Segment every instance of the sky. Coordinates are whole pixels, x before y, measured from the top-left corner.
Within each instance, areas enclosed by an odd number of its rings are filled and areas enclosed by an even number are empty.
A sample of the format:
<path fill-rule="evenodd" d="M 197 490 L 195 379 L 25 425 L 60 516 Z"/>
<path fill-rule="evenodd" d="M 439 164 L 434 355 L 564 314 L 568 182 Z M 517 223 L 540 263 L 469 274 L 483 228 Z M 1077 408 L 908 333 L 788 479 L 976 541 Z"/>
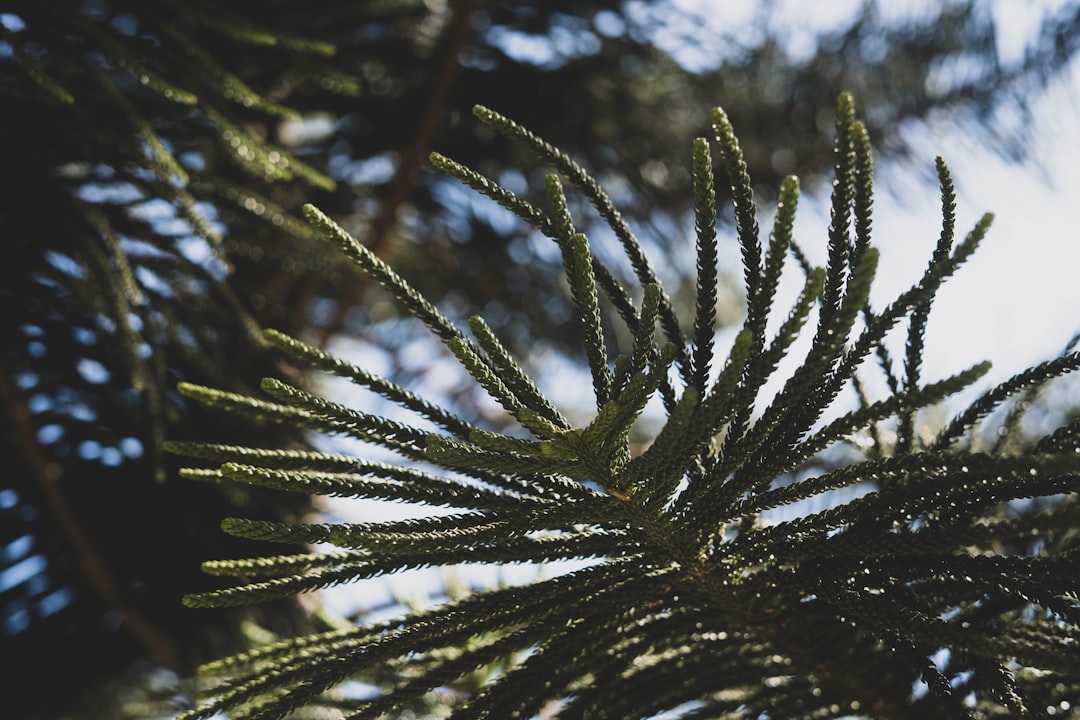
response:
<path fill-rule="evenodd" d="M 987 380 L 1000 381 L 1025 368 L 1060 352 L 1080 326 L 1080 229 L 1080 169 L 1073 160 L 1080 156 L 1080 69 L 1075 65 L 1035 103 L 1030 156 L 1021 164 L 1011 163 L 967 133 L 963 125 L 913 125 L 905 130 L 914 148 L 910 160 L 877 163 L 874 214 L 874 244 L 882 255 L 871 299 L 877 310 L 913 284 L 922 273 L 938 239 L 941 224 L 939 191 L 926 180 L 934 171 L 934 156 L 941 155 L 948 165 L 957 190 L 957 237 L 962 238 L 985 212 L 994 213 L 994 225 L 976 253 L 940 291 L 929 319 L 924 366 L 930 375 L 942 376 L 961 370 L 973 362 L 989 358 L 995 365 Z M 795 237 L 818 238 L 828 223 L 828 198 L 823 194 L 801 199 Z M 806 243 L 805 248 L 817 264 L 825 264 L 825 250 L 820 243 Z"/>
<path fill-rule="evenodd" d="M 992 231 L 967 266 L 941 292 L 928 333 L 928 363 L 938 367 L 956 353 L 982 353 L 1000 367 L 994 372 L 1015 371 L 1058 352 L 1080 327 L 1080 286 L 1076 272 L 1080 264 L 1080 208 L 1075 201 L 1080 190 L 1080 170 L 1075 161 L 1080 154 L 1080 68 L 1076 64 L 1035 103 L 1030 158 L 1022 165 L 1009 164 L 989 148 L 978 144 L 959 127 L 927 127 L 912 129 L 919 145 L 941 154 L 948 162 L 958 189 L 958 229 L 971 226 L 980 214 L 988 210 L 996 215 Z M 915 208 L 932 206 L 934 192 L 908 176 L 900 179 L 920 198 L 905 209 L 886 202 L 878 206 L 878 227 L 884 228 L 881 246 L 904 272 L 927 256 L 926 247 L 935 240 L 934 219 Z M 897 167 L 889 171 L 901 175 L 911 172 Z M 908 236 L 918 238 L 909 247 Z"/>
<path fill-rule="evenodd" d="M 934 156 L 941 155 L 948 164 L 957 187 L 957 234 L 966 233 L 985 211 L 995 214 L 994 227 L 974 257 L 940 292 L 927 329 L 927 374 L 948 375 L 984 358 L 995 363 L 988 380 L 999 381 L 1058 352 L 1080 328 L 1080 286 L 1075 269 L 1080 268 L 1080 164 L 1080 63 L 1075 62 L 1033 103 L 1030 152 L 1022 164 L 1011 163 L 967 133 L 961 122 L 911 123 L 904 131 L 913 149 L 909 162 L 878 162 L 874 213 L 875 243 L 882 255 L 873 298 L 877 308 L 912 284 L 922 272 L 940 233 L 939 191 L 925 180 L 934 173 Z M 720 4 L 709 0 L 675 0 L 675 4 L 697 12 L 703 21 L 694 31 L 698 47 L 718 44 L 707 41 L 735 31 L 768 6 L 770 25 L 782 30 L 791 53 L 811 46 L 813 34 L 843 24 L 862 4 L 861 0 L 814 3 L 780 0 L 770 3 L 735 0 Z M 1038 27 L 1039 18 L 1063 4 L 1060 0 L 989 0 L 987 4 L 996 21 L 999 59 L 1005 67 L 1019 60 Z M 828 197 L 802 198 L 796 226 L 797 237 L 818 238 L 828 223 Z M 879 12 L 898 18 L 920 15 L 940 4 L 935 0 L 908 0 L 878 3 Z M 824 263 L 824 248 L 806 247 L 814 260 Z M 685 61 L 691 66 L 704 59 L 692 52 Z M 676 32 L 670 42 L 683 42 Z"/>

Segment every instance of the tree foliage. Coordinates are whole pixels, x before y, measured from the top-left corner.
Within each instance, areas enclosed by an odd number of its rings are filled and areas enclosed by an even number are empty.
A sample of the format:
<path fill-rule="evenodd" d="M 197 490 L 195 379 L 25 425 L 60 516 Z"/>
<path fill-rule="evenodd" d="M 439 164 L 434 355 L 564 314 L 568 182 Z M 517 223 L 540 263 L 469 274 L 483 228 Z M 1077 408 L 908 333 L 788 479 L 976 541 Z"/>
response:
<path fill-rule="evenodd" d="M 393 454 L 391 463 L 349 456 L 210 443 L 171 443 L 170 451 L 212 462 L 185 472 L 193 478 L 304 493 L 387 499 L 411 504 L 422 514 L 405 521 L 309 524 L 228 517 L 221 528 L 240 538 L 326 549 L 206 563 L 208 573 L 243 578 L 235 587 L 186 596 L 191 607 L 232 607 L 417 567 L 578 561 L 574 569 L 529 583 L 481 591 L 394 618 L 271 643 L 206 666 L 223 681 L 182 718 L 279 718 L 297 710 L 336 706 L 352 719 L 390 716 L 433 691 L 454 689 L 453 718 L 528 718 L 543 710 L 562 718 L 647 717 L 669 710 L 681 717 L 1039 717 L 1079 701 L 1076 493 L 1080 468 L 1080 428 L 1075 421 L 1015 445 L 983 446 L 985 418 L 1022 389 L 1032 389 L 1080 367 L 1075 347 L 984 392 L 934 434 L 913 431 L 919 412 L 977 383 L 989 366 L 980 362 L 940 380 L 923 378 L 919 362 L 926 318 L 938 289 L 974 252 L 992 224 L 987 214 L 962 238 L 954 230 L 954 185 L 943 159 L 937 159 L 943 229 L 923 277 L 881 309 L 867 301 L 879 260 L 872 242 L 872 166 L 868 134 L 847 94 L 837 102 L 832 209 L 825 268 L 810 267 L 791 229 L 799 192 L 795 177 L 784 180 L 772 232 L 762 238 L 744 156 L 725 112 L 712 111 L 712 138 L 694 141 L 692 158 L 697 224 L 698 304 L 687 332 L 641 246 L 599 185 L 565 154 L 517 123 L 479 106 L 478 119 L 549 164 L 546 207 L 536 206 L 440 155 L 435 164 L 508 208 L 559 247 L 596 409 L 586 423 L 573 424 L 553 405 L 479 316 L 461 328 L 324 213 L 308 204 L 305 217 L 427 327 L 516 424 L 504 432 L 482 428 L 300 341 L 269 330 L 265 338 L 292 361 L 357 381 L 409 411 L 412 421 L 370 415 L 269 377 L 256 397 L 185 383 L 182 394 L 213 409 L 353 438 Z M 746 285 L 747 313 L 735 337 L 717 335 L 707 307 L 714 291 L 716 185 L 731 188 Z M 564 183 L 585 198 L 608 225 L 632 267 L 632 278 L 615 275 L 568 213 Z M 666 420 L 644 450 L 630 448 L 629 432 L 652 398 L 659 398 Z M 783 270 L 802 272 L 803 290 L 785 316 L 774 292 Z M 337 690 L 348 678 L 380 681 L 375 698 L 356 698 Z M 888 356 L 886 338 L 906 325 L 906 353 L 898 364 Z M 802 333 L 811 339 L 791 370 L 777 368 Z M 634 342 L 622 348 L 605 332 L 605 322 L 622 324 Z M 882 397 L 872 398 L 864 385 L 874 374 L 885 379 Z M 837 400 L 852 382 L 860 389 L 855 408 Z M 844 459 L 813 466 L 830 448 Z M 1032 497 L 1052 500 L 1035 511 L 1023 502 Z M 731 341 L 725 358 L 719 336 Z"/>
<path fill-rule="evenodd" d="M 433 147 L 540 203 L 546 203 L 543 173 L 514 142 L 495 146 L 490 126 L 462 121 L 477 100 L 524 119 L 600 176 L 646 251 L 657 252 L 705 187 L 683 168 L 684 138 L 703 132 L 711 118 L 697 109 L 721 102 L 742 131 L 742 153 L 765 197 L 795 162 L 809 182 L 832 162 L 820 130 L 832 120 L 827 107 L 840 88 L 855 88 L 865 105 L 869 136 L 890 152 L 901 149 L 899 126 L 937 111 L 972 108 L 985 115 L 1038 88 L 1073 57 L 1078 13 L 1072 1 L 1046 17 L 1029 52 L 1012 66 L 997 62 L 994 22 L 980 2 L 948 3 L 921 17 L 896 22 L 868 1 L 843 22 L 814 36 L 810 52 L 793 55 L 766 10 L 718 43 L 688 38 L 699 59 L 691 63 L 669 42 L 696 22 L 667 2 L 466 0 L 329 3 L 91 0 L 11 1 L 0 14 L 0 140 L 8 182 L 0 196 L 0 230 L 11 261 L 0 266 L 0 400 L 7 471 L 0 481 L 0 538 L 13 586 L 0 588 L 1 657 L 16 695 L 33 705 L 51 699 L 49 676 L 64 662 L 73 687 L 142 654 L 180 670 L 235 643 L 238 616 L 195 617 L 176 608 L 176 594 L 204 586 L 197 562 L 238 552 L 215 532 L 216 518 L 240 507 L 276 520 L 296 520 L 308 507 L 303 497 L 174 482 L 174 463 L 162 453 L 162 439 L 211 432 L 248 444 L 306 442 L 284 426 L 255 426 L 195 410 L 173 389 L 180 380 L 248 394 L 275 365 L 260 328 L 269 325 L 319 344 L 338 331 L 365 331 L 373 342 L 389 336 L 398 359 L 403 334 L 394 312 L 378 316 L 370 284 L 301 218 L 300 206 L 313 201 L 410 276 L 422 292 L 452 308 L 484 308 L 490 330 L 518 357 L 535 336 L 562 353 L 578 351 L 564 327 L 570 305 L 557 292 L 561 252 L 538 254 L 527 224 L 512 225 L 421 162 Z M 695 268 L 672 257 L 667 300 L 656 309 L 667 331 L 697 303 L 697 328 L 708 327 L 709 300 L 693 293 Z M 257 620 L 286 634 L 307 621 L 269 607 Z M 697 334 L 677 362 L 716 366 Z M 595 238 L 597 223 L 572 192 L 568 201 L 581 230 Z M 1015 155 L 1023 144 L 1005 133 L 992 139 Z M 715 223 L 735 221 L 722 202 Z M 632 337 L 608 323 L 609 340 Z M 612 280 L 594 269 L 600 294 Z M 464 414 L 472 395 L 459 395 Z"/>

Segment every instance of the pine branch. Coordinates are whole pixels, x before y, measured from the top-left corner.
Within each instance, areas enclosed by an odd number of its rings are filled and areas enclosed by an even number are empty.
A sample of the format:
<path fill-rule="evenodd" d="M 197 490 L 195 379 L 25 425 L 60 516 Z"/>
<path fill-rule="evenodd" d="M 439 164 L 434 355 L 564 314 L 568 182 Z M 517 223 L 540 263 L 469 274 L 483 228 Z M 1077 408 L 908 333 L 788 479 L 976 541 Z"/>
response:
<path fill-rule="evenodd" d="M 570 424 L 557 408 L 551 404 L 499 340 L 481 316 L 474 316 L 470 318 L 470 326 L 480 345 L 492 363 L 497 374 L 516 397 L 521 398 L 523 409 L 534 412 L 551 425 L 543 430 L 545 434 L 554 432 L 558 429 L 568 429 Z M 539 419 L 528 424 L 531 426 L 540 426 Z"/>
<path fill-rule="evenodd" d="M 757 337 L 763 334 L 768 309 L 758 296 L 762 286 L 761 250 L 752 189 L 746 163 L 730 122 L 722 108 L 713 108 L 711 115 L 712 127 L 721 149 L 733 196 L 736 224 L 742 256 L 747 299 L 747 326 Z"/>
<path fill-rule="evenodd" d="M 953 442 L 983 417 L 1012 395 L 1022 390 L 1037 386 L 1080 368 L 1080 352 L 1073 352 L 1039 364 L 1019 373 L 985 393 L 951 421 L 938 435 L 933 444 L 934 448 L 942 448 Z"/>
<path fill-rule="evenodd" d="M 521 143 L 568 178 L 575 187 L 582 192 L 613 231 L 620 242 L 642 286 L 655 284 L 660 287 L 656 275 L 628 224 L 611 202 L 606 193 L 592 177 L 567 155 L 515 122 L 487 108 L 478 105 L 474 107 L 474 113 L 479 119 L 508 137 Z M 683 367 L 689 367 L 689 359 L 686 353 L 686 340 L 680 328 L 669 298 L 661 291 L 659 310 L 661 323 L 668 340 L 676 345 L 678 362 Z"/>
<path fill-rule="evenodd" d="M 385 263 L 328 217 L 312 205 L 305 205 L 303 209 L 305 219 L 336 243 L 343 253 L 398 299 L 410 313 L 422 320 L 432 331 L 447 343 L 454 338 L 464 339 L 464 333 L 457 328 L 436 308 Z"/>
<path fill-rule="evenodd" d="M 597 407 L 601 407 L 608 401 L 611 385 L 611 375 L 608 366 L 602 328 L 600 322 L 600 313 L 595 283 L 590 261 L 591 257 L 587 239 L 579 232 L 571 237 L 567 253 L 565 257 L 573 298 L 583 325 L 585 351 L 589 361 Z"/>
<path fill-rule="evenodd" d="M 698 291 L 695 301 L 693 376 L 691 384 L 699 394 L 704 394 L 712 360 L 716 317 L 717 283 L 716 203 L 711 152 L 707 140 L 699 138 L 694 141 L 692 162 L 697 256 L 697 285 Z"/>
<path fill-rule="evenodd" d="M 458 436 L 466 437 L 473 427 L 451 413 L 426 401 L 422 398 L 389 381 L 374 375 L 353 364 L 335 357 L 313 346 L 273 330 L 267 330 L 262 334 L 265 341 L 294 360 L 311 368 L 329 372 L 367 387 L 391 401 L 401 405 L 432 421 Z"/>
<path fill-rule="evenodd" d="M 712 116 L 732 194 L 748 301 L 747 316 L 713 384 L 717 213 L 709 143 L 697 140 L 692 155 L 698 266 L 692 348 L 638 243 L 597 183 L 565 155 L 513 121 L 478 107 L 481 120 L 535 152 L 585 195 L 612 228 L 635 270 L 642 302 L 637 306 L 577 231 L 559 177 L 548 175 L 546 213 L 443 155 L 433 163 L 511 211 L 559 245 L 593 385 L 597 414 L 579 428 L 551 403 L 480 317 L 471 318 L 472 342 L 401 277 L 316 209 L 306 208 L 307 218 L 444 341 L 469 375 L 533 436 L 499 432 L 473 425 L 388 381 L 276 332 L 265 338 L 299 364 L 347 377 L 444 429 L 439 433 L 359 412 L 271 378 L 262 385 L 276 402 L 184 384 L 181 393 L 213 408 L 321 432 L 343 432 L 394 450 L 411 464 L 380 464 L 333 454 L 175 442 L 169 450 L 221 466 L 183 471 L 195 480 L 246 483 L 292 491 L 393 500 L 455 511 L 390 522 L 288 522 L 230 518 L 222 526 L 231 535 L 267 542 L 334 546 L 335 550 L 211 562 L 208 573 L 249 578 L 245 584 L 185 598 L 189 606 L 210 607 L 262 601 L 409 569 L 475 563 L 589 562 L 583 570 L 514 587 L 474 593 L 398 619 L 276 643 L 208 667 L 230 678 L 184 718 L 279 718 L 326 703 L 327 694 L 349 678 L 382 678 L 378 697 L 334 705 L 360 719 L 397 713 L 435 687 L 465 688 L 455 718 L 525 717 L 556 708 L 562 718 L 651 716 L 678 708 L 684 717 L 968 716 L 968 697 L 987 718 L 1025 712 L 1077 697 L 1080 553 L 1077 537 L 1080 423 L 1074 421 L 1024 445 L 1025 453 L 975 452 L 957 442 L 1007 398 L 1078 368 L 1075 347 L 993 388 L 952 419 L 929 447 L 916 447 L 915 414 L 978 381 L 990 367 L 985 362 L 934 383 L 922 379 L 926 322 L 937 290 L 971 255 L 990 227 L 988 215 L 954 245 L 955 189 L 939 158 L 943 227 L 930 264 L 917 283 L 875 313 L 867 302 L 879 259 L 872 242 L 873 166 L 868 137 L 849 96 L 839 98 L 835 171 L 826 268 L 813 269 L 792 236 L 799 183 L 785 179 L 769 243 L 763 254 L 746 163 L 724 112 Z M 765 334 L 787 255 L 806 273 L 802 291 L 771 341 Z M 638 419 L 658 395 L 667 414 L 659 430 L 641 446 L 630 441 Z M 805 357 L 785 379 L 778 369 L 816 308 L 819 314 Z M 894 371 L 884 338 L 905 316 L 909 322 L 902 375 Z M 886 379 L 884 397 L 872 398 L 855 372 L 873 352 Z M 633 346 L 621 350 L 603 332 L 611 307 L 630 330 Z M 835 408 L 840 391 L 850 380 L 860 396 L 856 408 Z M 754 405 L 770 382 L 780 388 L 759 412 Z M 1037 497 L 1037 512 L 1014 502 Z M 917 682 L 929 688 L 924 698 L 911 695 Z M 950 651 L 947 663 L 933 662 L 940 648 Z M 895 420 L 898 440 L 882 442 Z M 846 442 L 842 460 L 827 451 Z"/>

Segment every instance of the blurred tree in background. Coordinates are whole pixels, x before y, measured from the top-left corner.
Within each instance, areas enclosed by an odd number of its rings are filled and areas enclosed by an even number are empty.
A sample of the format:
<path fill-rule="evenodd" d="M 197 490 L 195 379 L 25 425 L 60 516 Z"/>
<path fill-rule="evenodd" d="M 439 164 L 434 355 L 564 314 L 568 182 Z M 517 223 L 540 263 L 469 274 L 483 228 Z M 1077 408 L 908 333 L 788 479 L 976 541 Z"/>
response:
<path fill-rule="evenodd" d="M 908 17 L 869 1 L 816 30 L 786 22 L 785 2 L 759 2 L 705 43 L 701 31 L 718 23 L 672 2 L 446 0 L 339 3 L 13 0 L 0 9 L 0 138 L 7 181 L 0 197 L 0 232 L 8 259 L 0 268 L 0 399 L 6 469 L 0 478 L 0 664 L 13 717 L 53 717 L 82 693 L 142 657 L 184 674 L 197 662 L 238 646 L 243 619 L 285 634 L 318 622 L 294 604 L 210 615 L 182 610 L 179 595 L 211 587 L 198 562 L 240 553 L 217 530 L 218 520 L 240 504 L 248 516 L 290 520 L 311 511 L 306 500 L 176 480 L 161 440 L 252 432 L 189 408 L 173 389 L 179 380 L 250 392 L 274 362 L 255 330 L 270 326 L 323 343 L 347 335 L 386 345 L 404 382 L 422 382 L 423 364 L 409 358 L 411 331 L 325 241 L 296 219 L 299 205 L 314 201 L 458 317 L 481 310 L 503 338 L 556 337 L 569 308 L 557 286 L 560 264 L 520 226 L 424 166 L 432 149 L 484 171 L 517 192 L 544 186 L 528 173 L 530 161 L 477 124 L 458 121 L 479 101 L 523 122 L 582 161 L 605 185 L 675 279 L 691 271 L 692 255 L 679 252 L 690 204 L 686 141 L 707 127 L 706 108 L 723 104 L 740 133 L 752 177 L 767 189 L 797 165 L 804 179 L 829 167 L 833 99 L 844 88 L 857 96 L 876 147 L 903 154 L 903 124 L 943 113 L 970 119 L 1007 158 L 1024 156 L 1023 104 L 1070 64 L 1080 35 L 1080 3 L 1068 2 L 1038 19 L 1036 36 L 1020 55 L 1002 58 L 999 29 L 985 2 L 952 2 Z M 305 442 L 268 426 L 257 444 Z"/>

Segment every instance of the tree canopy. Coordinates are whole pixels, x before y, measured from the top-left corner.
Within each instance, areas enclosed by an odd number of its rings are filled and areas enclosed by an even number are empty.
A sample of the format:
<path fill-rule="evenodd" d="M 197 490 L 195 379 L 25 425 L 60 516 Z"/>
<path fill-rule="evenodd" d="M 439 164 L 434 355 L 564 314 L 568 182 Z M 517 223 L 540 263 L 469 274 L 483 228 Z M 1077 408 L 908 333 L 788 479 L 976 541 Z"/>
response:
<path fill-rule="evenodd" d="M 11 261 L 0 267 L 3 348 L 0 383 L 9 470 L 0 484 L 5 568 L 20 568 L 0 591 L 4 621 L 3 662 L 24 707 L 42 702 L 62 658 L 69 676 L 91 681 L 139 654 L 182 670 L 239 642 L 220 633 L 251 614 L 197 618 L 177 607 L 178 594 L 209 587 L 197 563 L 240 552 L 217 532 L 217 518 L 240 506 L 280 520 L 298 519 L 309 507 L 303 498 L 178 482 L 162 442 L 227 432 L 234 441 L 304 443 L 304 436 L 280 427 L 253 427 L 196 410 L 174 390 L 180 380 L 248 393 L 277 365 L 260 328 L 309 333 L 316 345 L 338 332 L 365 333 L 397 316 L 373 313 L 371 285 L 298 215 L 304 202 L 315 202 L 379 254 L 411 272 L 424 293 L 465 313 L 483 308 L 514 351 L 539 334 L 567 353 L 574 350 L 564 326 L 569 306 L 556 291 L 562 259 L 538 251 L 524 226 L 510 224 L 425 165 L 433 149 L 533 198 L 544 170 L 519 149 L 468 118 L 477 101 L 525 122 L 599 175 L 648 248 L 667 241 L 664 218 L 682 220 L 691 212 L 693 195 L 684 142 L 709 126 L 706 108 L 722 104 L 739 130 L 749 172 L 766 198 L 795 165 L 808 183 L 831 166 L 832 99 L 843 89 L 853 90 L 863 105 L 869 137 L 887 153 L 904 151 L 897 127 L 933 112 L 975 112 L 994 137 L 994 109 L 1028 96 L 1070 62 L 1080 10 L 1071 2 L 1044 18 L 1036 38 L 1015 62 L 1000 62 L 995 22 L 981 2 L 948 3 L 926 16 L 896 19 L 869 1 L 794 54 L 772 3 L 707 49 L 687 31 L 701 22 L 667 2 L 396 2 L 307 4 L 292 2 L 11 2 L 0 16 L 0 124 L 8 181 L 0 198 L 0 227 Z M 285 634 L 310 625 L 303 612 L 278 612 L 257 618 Z M 1003 152 L 1022 155 L 1023 137 L 1000 134 Z"/>

